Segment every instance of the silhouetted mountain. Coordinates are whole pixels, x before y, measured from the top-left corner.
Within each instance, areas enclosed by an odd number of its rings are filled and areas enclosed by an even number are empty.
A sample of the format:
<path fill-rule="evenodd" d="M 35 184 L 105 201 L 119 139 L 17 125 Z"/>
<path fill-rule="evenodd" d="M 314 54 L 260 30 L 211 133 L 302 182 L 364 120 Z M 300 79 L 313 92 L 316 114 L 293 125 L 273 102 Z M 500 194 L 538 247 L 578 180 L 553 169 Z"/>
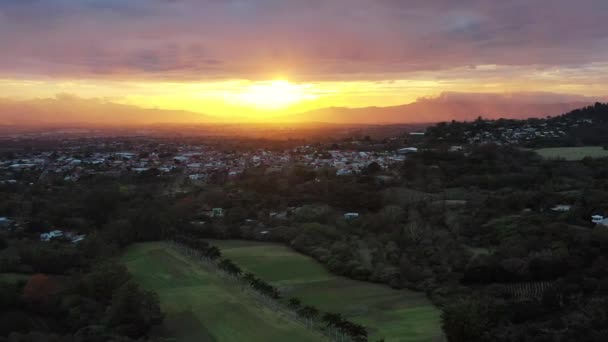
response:
<path fill-rule="evenodd" d="M 338 107 L 326 108 L 298 114 L 291 117 L 295 121 L 374 124 L 399 123 L 418 123 L 448 121 L 454 120 L 461 121 L 470 121 L 480 116 L 491 119 L 502 118 L 512 118 L 521 119 L 533 117 L 545 117 L 549 115 L 558 115 L 593 103 L 594 99 L 577 96 L 539 93 L 520 93 L 507 95 L 491 94 L 444 93 L 436 98 L 424 98 L 410 104 L 397 106 L 385 107 L 350 108 Z"/>
<path fill-rule="evenodd" d="M 20 126 L 54 126 L 77 125 L 132 126 L 165 123 L 203 123 L 212 121 L 209 117 L 203 114 L 183 111 L 152 109 L 146 109 L 135 106 L 119 104 L 97 99 L 85 99 L 68 95 L 59 95 L 54 98 L 25 100 L 21 101 L 5 99 L 0 99 L 0 124 Z"/>
<path fill-rule="evenodd" d="M 461 121 L 470 121 L 480 116 L 491 119 L 498 118 L 514 118 L 519 119 L 552 115 L 557 115 L 592 104 L 596 99 L 579 96 L 542 93 L 490 94 L 444 93 L 435 98 L 422 98 L 411 104 L 388 107 L 351 108 L 339 107 L 325 108 L 302 113 L 283 116 L 285 122 L 296 123 L 370 124 L 425 123 L 456 120 Z M 213 116 L 188 111 L 153 109 L 148 109 L 135 106 L 114 103 L 103 99 L 85 99 L 69 95 L 59 95 L 54 98 L 23 100 L 0 99 L 0 125 L 33 126 L 95 125 L 118 126 L 133 126 L 159 124 L 198 124 L 222 122 L 238 123 L 229 117 Z M 276 122 L 284 121 L 276 118 Z"/>

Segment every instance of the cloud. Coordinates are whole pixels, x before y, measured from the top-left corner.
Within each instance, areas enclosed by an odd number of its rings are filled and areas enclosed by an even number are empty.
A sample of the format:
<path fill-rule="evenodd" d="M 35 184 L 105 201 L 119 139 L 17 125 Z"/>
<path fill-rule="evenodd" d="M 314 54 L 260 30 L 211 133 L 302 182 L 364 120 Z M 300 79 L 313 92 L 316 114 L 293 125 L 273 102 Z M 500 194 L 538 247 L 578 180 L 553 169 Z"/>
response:
<path fill-rule="evenodd" d="M 527 67 L 577 67 L 608 60 L 608 2 L 603 0 L 503 1 L 471 0 L 454 1 L 344 0 L 321 1 L 279 0 L 85 0 L 81 1 L 61 0 L 0 1 L 0 43 L 4 47 L 0 59 L 0 76 L 103 77 L 148 79 L 199 80 L 222 78 L 267 78 L 280 74 L 310 80 L 381 78 L 392 75 L 421 71 L 440 71 L 474 65 L 499 65 Z M 471 73 L 488 71 L 471 69 Z"/>

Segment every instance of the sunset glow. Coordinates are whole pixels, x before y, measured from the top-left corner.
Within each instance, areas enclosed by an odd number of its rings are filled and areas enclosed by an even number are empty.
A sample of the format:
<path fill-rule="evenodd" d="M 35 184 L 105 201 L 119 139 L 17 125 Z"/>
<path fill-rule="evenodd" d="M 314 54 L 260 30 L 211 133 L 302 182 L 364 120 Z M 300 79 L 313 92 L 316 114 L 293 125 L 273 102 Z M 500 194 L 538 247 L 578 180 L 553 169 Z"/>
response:
<path fill-rule="evenodd" d="M 60 1 L 7 1 L 0 3 L 0 39 L 7 47 L 0 56 L 0 98 L 9 101 L 40 101 L 67 97 L 134 106 L 138 108 L 186 111 L 206 115 L 207 120 L 236 122 L 289 120 L 293 114 L 331 107 L 353 108 L 398 106 L 449 93 L 512 95 L 521 93 L 529 102 L 542 103 L 548 101 L 587 103 L 606 99 L 608 80 L 608 27 L 605 23 L 608 8 L 603 1 L 592 6 L 562 0 L 552 3 L 552 8 L 526 2 L 468 2 L 458 5 L 449 1 L 411 2 L 387 1 L 339 0 L 323 2 L 234 0 L 230 1 L 141 1 L 89 0 L 81 2 Z M 555 34 L 566 19 L 568 23 L 567 44 Z M 538 100 L 530 100 L 536 94 L 543 94 Z"/>
<path fill-rule="evenodd" d="M 283 80 L 277 80 L 279 81 L 263 82 L 251 85 L 242 91 L 235 94 L 231 93 L 226 94 L 226 98 L 227 102 L 234 101 L 238 103 L 255 108 L 271 110 L 278 110 L 308 100 L 313 100 L 319 97 L 311 93 L 307 89 L 311 89 L 311 85 L 295 85 Z"/>

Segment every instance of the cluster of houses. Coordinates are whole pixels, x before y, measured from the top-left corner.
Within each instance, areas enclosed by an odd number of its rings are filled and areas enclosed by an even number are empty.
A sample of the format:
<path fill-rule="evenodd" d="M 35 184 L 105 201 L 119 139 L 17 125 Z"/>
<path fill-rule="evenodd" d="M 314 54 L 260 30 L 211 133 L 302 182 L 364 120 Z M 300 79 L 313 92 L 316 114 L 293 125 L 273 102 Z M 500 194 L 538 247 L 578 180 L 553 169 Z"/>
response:
<path fill-rule="evenodd" d="M 74 233 L 74 232 L 58 230 L 53 230 L 39 235 L 40 241 L 47 242 L 54 240 L 61 240 L 70 242 L 74 244 L 78 244 L 86 238 L 86 235 Z M 0 231 L 10 232 L 19 229 L 20 225 L 14 220 L 7 217 L 0 217 Z"/>
<path fill-rule="evenodd" d="M 608 227 L 608 217 L 605 217 L 601 215 L 593 215 L 592 218 L 592 223 L 603 226 Z"/>
<path fill-rule="evenodd" d="M 61 178 L 66 181 L 78 181 L 83 175 L 96 174 L 115 176 L 128 172 L 141 173 L 152 170 L 161 173 L 168 173 L 177 170 L 184 173 L 193 181 L 206 181 L 212 174 L 219 173 L 232 177 L 238 176 L 245 170 L 252 167 L 265 166 L 268 172 L 279 171 L 292 165 L 304 165 L 315 169 L 328 167 L 336 169 L 336 175 L 349 175 L 359 173 L 372 163 L 376 163 L 382 168 L 404 160 L 407 154 L 418 152 L 416 148 L 410 147 L 392 151 L 373 152 L 359 151 L 327 150 L 323 147 L 302 146 L 281 151 L 258 150 L 246 152 L 225 152 L 210 146 L 190 144 L 158 144 L 151 148 L 149 144 L 137 144 L 109 146 L 106 141 L 100 141 L 98 146 L 91 142 L 88 146 L 70 146 L 50 152 L 41 152 L 17 155 L 10 159 L 0 160 L 0 183 L 5 184 L 18 184 L 19 174 L 29 173 L 36 176 L 28 178 L 28 183 L 47 178 Z M 129 150 L 111 150 L 128 146 Z M 82 152 L 85 150 L 94 152 Z"/>
<path fill-rule="evenodd" d="M 12 228 L 15 222 L 7 217 L 0 217 L 0 231 L 3 231 L 8 230 Z"/>
<path fill-rule="evenodd" d="M 59 240 L 65 240 L 70 242 L 74 244 L 78 244 L 86 238 L 86 236 L 81 234 L 77 234 L 72 232 L 65 232 L 61 230 L 54 230 L 49 232 L 40 234 L 40 241 L 48 242 L 56 239 Z"/>
<path fill-rule="evenodd" d="M 593 124 L 592 119 L 580 118 L 558 117 L 556 118 L 525 120 L 521 121 L 517 120 L 480 120 L 473 122 L 468 131 L 464 131 L 464 142 L 471 144 L 484 144 L 491 143 L 501 145 L 521 145 L 530 142 L 539 140 L 563 138 L 568 135 L 568 130 L 573 127 Z"/>
<path fill-rule="evenodd" d="M 592 215 L 591 218 L 591 223 L 595 224 L 597 226 L 601 226 L 608 227 L 608 217 L 604 217 L 603 215 Z M 551 208 L 552 211 L 557 212 L 561 212 L 563 213 L 568 212 L 572 209 L 571 205 L 564 204 L 560 204 Z"/>
<path fill-rule="evenodd" d="M 306 165 L 314 169 L 325 168 L 331 168 L 336 169 L 336 175 L 340 176 L 351 175 L 360 173 L 371 164 L 375 163 L 379 166 L 384 169 L 391 165 L 404 160 L 406 154 L 416 152 L 415 148 L 411 148 L 406 150 L 400 150 L 389 152 L 384 152 L 380 153 L 376 152 L 354 151 L 331 150 L 321 154 L 315 152 L 302 155 L 296 162 Z"/>
<path fill-rule="evenodd" d="M 525 124 L 521 126 L 509 127 L 499 126 L 477 132 L 467 131 L 465 132 L 466 142 L 470 144 L 483 144 L 492 143 L 500 145 L 516 144 L 517 145 L 543 138 L 559 138 L 567 135 L 566 131 L 548 124 L 546 122 L 535 125 L 533 124 Z M 488 123 L 494 123 L 494 121 L 488 121 Z"/>

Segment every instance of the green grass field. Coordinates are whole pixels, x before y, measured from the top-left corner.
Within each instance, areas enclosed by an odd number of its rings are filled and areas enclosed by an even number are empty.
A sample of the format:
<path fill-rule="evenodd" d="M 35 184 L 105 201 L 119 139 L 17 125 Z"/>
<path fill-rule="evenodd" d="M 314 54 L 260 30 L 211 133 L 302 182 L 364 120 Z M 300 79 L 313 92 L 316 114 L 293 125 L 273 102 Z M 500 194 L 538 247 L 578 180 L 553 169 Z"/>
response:
<path fill-rule="evenodd" d="M 561 158 L 572 161 L 581 160 L 586 157 L 599 158 L 608 157 L 608 150 L 604 150 L 603 147 L 593 146 L 589 146 L 587 147 L 572 147 L 550 148 L 539 149 L 535 151 L 544 158 L 550 159 Z"/>
<path fill-rule="evenodd" d="M 159 334 L 173 341 L 185 342 L 226 341 L 278 342 L 291 341 L 299 342 L 318 341 L 323 339 L 303 326 L 290 320 L 257 303 L 255 299 L 241 290 L 238 284 L 232 281 L 218 277 L 215 273 L 207 271 L 193 260 L 163 243 L 145 243 L 131 246 L 121 258 L 136 280 L 145 288 L 156 291 L 160 295 L 162 310 L 167 313 L 163 327 Z"/>
<path fill-rule="evenodd" d="M 322 310 L 342 313 L 350 319 L 366 326 L 370 332 L 370 342 L 384 337 L 388 341 L 440 341 L 442 337 L 440 326 L 440 312 L 422 293 L 405 290 L 395 290 L 386 286 L 352 280 L 330 274 L 322 265 L 310 258 L 279 244 L 263 243 L 244 241 L 226 241 L 212 240 L 212 244 L 217 245 L 225 256 L 233 260 L 243 268 L 280 287 L 284 297 L 298 297 L 306 304 L 313 305 Z"/>

